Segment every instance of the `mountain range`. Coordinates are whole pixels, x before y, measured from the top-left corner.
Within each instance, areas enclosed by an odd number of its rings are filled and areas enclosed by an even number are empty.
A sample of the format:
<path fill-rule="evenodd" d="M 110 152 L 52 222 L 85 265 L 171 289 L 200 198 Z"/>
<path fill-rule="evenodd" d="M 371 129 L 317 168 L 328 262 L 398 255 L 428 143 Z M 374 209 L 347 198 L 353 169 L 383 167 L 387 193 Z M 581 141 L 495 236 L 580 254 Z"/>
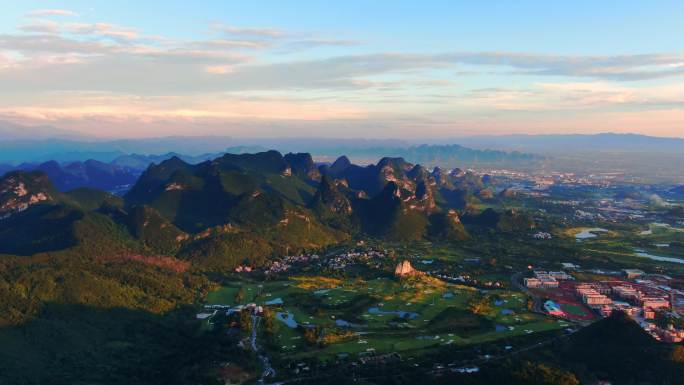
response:
<path fill-rule="evenodd" d="M 378 237 L 389 240 L 437 239 L 456 242 L 468 239 L 468 232 L 459 218 L 464 213 L 472 225 L 514 230 L 505 224 L 515 218 L 517 231 L 531 228 L 535 224 L 523 215 L 515 213 L 470 212 L 471 204 L 481 199 L 496 199 L 482 192 L 488 189 L 488 179 L 457 169 L 450 172 L 437 168 L 430 170 L 398 158 L 384 158 L 374 165 L 358 166 L 342 156 L 330 165 L 318 166 L 307 153 L 281 155 L 277 150 L 251 154 L 228 154 L 197 164 L 189 164 L 176 156 L 148 167 L 124 196 L 120 197 L 98 189 L 78 188 L 64 192 L 47 174 L 62 175 L 65 171 L 56 172 L 48 166 L 41 170 L 8 172 L 0 182 L 0 253 L 26 255 L 74 248 L 80 249 L 106 244 L 110 255 L 116 250 L 123 254 L 164 255 L 187 261 L 202 268 L 225 270 L 242 263 L 263 264 L 271 255 L 323 248 L 356 237 Z M 91 169 L 94 165 L 83 164 L 82 169 Z"/>
<path fill-rule="evenodd" d="M 595 134 L 516 135 L 479 136 L 457 138 L 459 144 L 479 149 L 492 148 L 509 151 L 517 151 L 532 152 L 542 154 L 552 154 L 560 152 L 564 154 L 571 153 L 595 151 L 612 152 L 684 152 L 684 138 L 666 137 L 658 137 L 636 134 L 608 133 Z"/>

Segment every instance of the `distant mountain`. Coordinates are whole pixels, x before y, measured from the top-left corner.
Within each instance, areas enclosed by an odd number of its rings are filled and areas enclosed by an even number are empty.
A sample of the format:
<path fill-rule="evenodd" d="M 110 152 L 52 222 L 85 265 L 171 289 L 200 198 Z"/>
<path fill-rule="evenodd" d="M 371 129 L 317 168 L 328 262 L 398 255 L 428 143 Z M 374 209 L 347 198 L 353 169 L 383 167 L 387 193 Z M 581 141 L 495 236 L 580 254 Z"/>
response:
<path fill-rule="evenodd" d="M 507 135 L 466 137 L 454 139 L 457 143 L 479 149 L 494 148 L 509 151 L 513 150 L 546 154 L 576 152 L 601 151 L 642 152 L 669 152 L 684 151 L 684 138 L 657 137 L 635 134 L 602 133 L 591 135 Z"/>
<path fill-rule="evenodd" d="M 669 192 L 679 198 L 684 198 L 684 185 L 674 186 Z"/>
<path fill-rule="evenodd" d="M 74 162 L 63 164 L 54 161 L 50 161 L 38 164 L 25 163 L 17 166 L 12 166 L 0 167 L 0 175 L 12 170 L 35 171 L 42 171 L 48 176 L 52 184 L 59 190 L 63 192 L 78 188 L 84 187 L 109 191 L 125 191 L 136 181 L 140 173 L 139 171 L 133 170 L 115 165 L 101 162 L 90 159 L 83 162 Z"/>
<path fill-rule="evenodd" d="M 340 148 L 330 151 L 319 151 L 315 153 L 320 156 L 329 156 L 342 153 L 353 159 L 361 161 L 386 157 L 402 158 L 409 162 L 422 164 L 426 166 L 459 167 L 494 166 L 507 167 L 514 167 L 522 165 L 528 166 L 544 160 L 544 157 L 528 153 L 502 151 L 486 149 L 475 149 L 464 147 L 458 144 L 436 145 L 422 145 L 398 147 Z"/>
<path fill-rule="evenodd" d="M 85 135 L 78 132 L 55 127 L 47 125 L 37 126 L 31 126 L 18 124 L 6 121 L 0 121 L 0 137 L 3 141 L 20 140 L 53 139 L 84 139 Z"/>
<path fill-rule="evenodd" d="M 54 160 L 59 162 L 82 161 L 88 159 L 92 159 L 104 162 L 110 162 L 121 156 L 132 154 L 166 154 L 183 148 L 183 156 L 200 156 L 207 153 L 223 153 L 228 148 L 236 145 L 235 140 L 228 137 L 174 137 L 135 139 L 107 140 L 98 140 L 86 138 L 52 139 L 44 139 L 40 137 L 36 139 L 12 139 L 11 135 L 9 138 L 0 137 L 0 163 L 40 162 Z"/>
<path fill-rule="evenodd" d="M 340 154 L 345 154 L 356 161 L 366 163 L 384 157 L 401 157 L 410 162 L 432 166 L 439 165 L 447 167 L 469 167 L 479 165 L 504 165 L 531 164 L 544 158 L 531 154 L 490 150 L 475 150 L 455 144 L 440 145 L 411 145 L 405 142 L 393 140 L 370 140 L 352 139 L 290 138 L 258 139 L 219 137 L 170 137 L 132 140 L 98 140 L 82 141 L 58 139 L 50 140 L 0 140 L 0 163 L 40 162 L 54 160 L 60 163 L 92 159 L 141 169 L 145 166 L 176 156 L 190 163 L 197 163 L 217 157 L 224 153 L 240 154 L 262 152 L 273 149 L 286 153 L 310 153 L 314 158 L 323 159 L 335 158 Z M 176 149 L 183 149 L 181 153 L 176 153 Z"/>
<path fill-rule="evenodd" d="M 110 164 L 141 172 L 147 169 L 152 163 L 160 163 L 171 158 L 176 157 L 192 164 L 200 163 L 220 156 L 223 153 L 209 153 L 197 155 L 196 156 L 181 154 L 173 152 L 156 155 L 129 154 L 119 156 L 110 162 Z"/>
<path fill-rule="evenodd" d="M 17 167 L 9 164 L 0 164 L 0 176 L 10 171 L 17 169 Z"/>

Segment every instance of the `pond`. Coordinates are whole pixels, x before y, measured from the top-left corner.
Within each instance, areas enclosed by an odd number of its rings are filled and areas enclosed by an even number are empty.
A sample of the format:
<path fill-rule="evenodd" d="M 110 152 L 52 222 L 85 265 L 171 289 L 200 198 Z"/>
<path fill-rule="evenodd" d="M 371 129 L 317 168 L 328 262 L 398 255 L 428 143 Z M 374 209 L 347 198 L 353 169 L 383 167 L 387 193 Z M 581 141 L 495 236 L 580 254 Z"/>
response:
<path fill-rule="evenodd" d="M 401 310 L 393 311 L 382 311 L 377 307 L 373 307 L 368 310 L 368 313 L 373 314 L 379 315 L 392 314 L 396 315 L 401 318 L 414 319 L 418 317 L 418 313 L 413 312 L 399 311 Z"/>
<path fill-rule="evenodd" d="M 278 312 L 276 315 L 276 319 L 277 319 L 282 322 L 287 326 L 291 328 L 295 328 L 299 325 L 298 324 L 293 317 L 295 316 L 288 312 Z"/>
<path fill-rule="evenodd" d="M 265 305 L 281 305 L 284 303 L 282 299 L 283 298 L 276 298 L 272 300 L 270 300 L 265 302 Z"/>
<path fill-rule="evenodd" d="M 588 228 L 590 229 L 585 229 L 575 235 L 575 237 L 578 241 L 586 239 L 598 237 L 596 233 L 604 232 L 609 231 L 607 229 L 599 228 Z"/>
<path fill-rule="evenodd" d="M 657 256 L 652 254 L 647 253 L 645 250 L 641 249 L 635 249 L 635 254 L 638 256 L 643 258 L 647 258 L 655 261 L 666 262 L 684 264 L 684 259 L 672 257 Z"/>
<path fill-rule="evenodd" d="M 513 310 L 509 309 L 502 309 L 500 313 L 503 315 L 510 315 L 516 313 Z"/>
<path fill-rule="evenodd" d="M 336 319 L 335 324 L 339 327 L 347 327 L 354 328 L 359 327 L 362 325 L 355 324 L 342 319 Z"/>

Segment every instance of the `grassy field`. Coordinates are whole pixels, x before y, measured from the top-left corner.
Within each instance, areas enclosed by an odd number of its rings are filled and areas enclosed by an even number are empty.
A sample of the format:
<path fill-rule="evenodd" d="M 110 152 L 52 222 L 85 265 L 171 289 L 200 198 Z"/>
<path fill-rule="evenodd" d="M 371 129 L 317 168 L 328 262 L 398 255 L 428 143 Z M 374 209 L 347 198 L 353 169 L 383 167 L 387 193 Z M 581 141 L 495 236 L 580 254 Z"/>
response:
<path fill-rule="evenodd" d="M 565 313 L 576 316 L 582 317 L 588 315 L 582 307 L 572 304 L 561 304 L 561 308 Z"/>
<path fill-rule="evenodd" d="M 393 352 L 418 355 L 432 347 L 454 344 L 463 346 L 542 331 L 563 328 L 561 323 L 527 311 L 526 298 L 522 293 L 503 291 L 480 292 L 472 288 L 445 283 L 428 277 L 401 281 L 388 278 L 336 280 L 314 276 L 299 276 L 285 280 L 242 285 L 243 303 L 254 302 L 263 305 L 269 304 L 278 316 L 277 330 L 269 347 L 275 355 L 287 353 L 288 359 L 318 358 L 322 360 L 334 360 L 341 354 L 356 355 L 370 353 L 379 354 Z M 225 286 L 207 295 L 207 304 L 239 305 L 235 301 L 239 287 Z M 305 340 L 305 330 L 314 327 L 324 330 L 326 334 L 335 335 L 341 334 L 346 337 L 329 344 L 313 344 Z M 471 308 L 475 299 L 485 304 L 475 314 Z"/>

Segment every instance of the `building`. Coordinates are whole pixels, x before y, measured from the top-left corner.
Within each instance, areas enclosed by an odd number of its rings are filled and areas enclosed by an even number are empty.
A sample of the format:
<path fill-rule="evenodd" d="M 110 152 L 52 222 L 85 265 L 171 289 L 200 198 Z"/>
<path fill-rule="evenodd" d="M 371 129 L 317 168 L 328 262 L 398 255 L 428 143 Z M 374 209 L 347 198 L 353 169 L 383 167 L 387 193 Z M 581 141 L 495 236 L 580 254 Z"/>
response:
<path fill-rule="evenodd" d="M 558 280 L 553 275 L 563 276 L 568 274 L 562 273 L 563 275 L 557 274 L 560 272 L 551 272 L 551 273 L 544 271 L 539 270 L 535 270 L 533 273 L 535 277 L 540 283 L 540 287 L 547 288 L 558 288 L 559 284 Z"/>
<path fill-rule="evenodd" d="M 549 271 L 548 274 L 551 277 L 557 280 L 569 280 L 573 279 L 573 277 L 566 273 L 562 271 Z"/>
<path fill-rule="evenodd" d="M 644 319 L 655 319 L 655 315 L 656 315 L 654 310 L 650 308 L 643 308 L 642 314 Z"/>
<path fill-rule="evenodd" d="M 575 290 L 578 296 L 580 296 L 585 304 L 592 307 L 598 307 L 612 304 L 612 300 L 607 296 L 598 290 L 603 290 L 602 285 L 590 284 L 585 283 L 576 285 Z"/>
<path fill-rule="evenodd" d="M 526 287 L 531 288 L 537 288 L 541 287 L 541 282 L 539 279 L 535 278 L 524 278 L 524 283 Z"/>
<path fill-rule="evenodd" d="M 621 286 L 616 286 L 612 288 L 612 293 L 622 299 L 635 301 L 639 299 L 641 293 L 632 286 L 623 285 L 619 285 Z"/>
<path fill-rule="evenodd" d="M 592 306 L 597 306 L 608 305 L 612 304 L 612 300 L 608 297 L 604 295 L 596 293 L 597 294 L 587 294 L 583 296 L 583 300 L 587 305 Z"/>
<path fill-rule="evenodd" d="M 645 274 L 644 271 L 636 269 L 625 269 L 624 268 L 623 273 L 627 279 L 634 279 Z"/>
<path fill-rule="evenodd" d="M 670 308 L 670 301 L 664 298 L 654 297 L 644 297 L 640 299 L 642 307 L 647 308 L 655 309 L 666 308 Z"/>

